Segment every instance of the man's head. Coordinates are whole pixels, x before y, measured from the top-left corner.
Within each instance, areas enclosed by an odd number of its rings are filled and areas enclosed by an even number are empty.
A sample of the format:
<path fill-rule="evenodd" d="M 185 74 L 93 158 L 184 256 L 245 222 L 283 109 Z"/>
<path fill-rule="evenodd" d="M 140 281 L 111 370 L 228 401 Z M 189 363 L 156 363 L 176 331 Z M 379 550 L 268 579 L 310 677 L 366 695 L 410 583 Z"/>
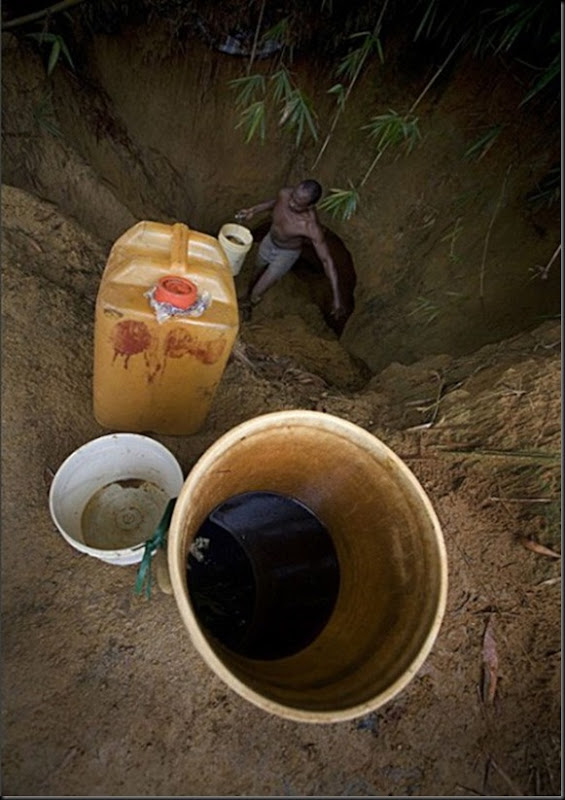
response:
<path fill-rule="evenodd" d="M 291 196 L 291 209 L 298 211 L 303 211 L 317 203 L 322 194 L 322 186 L 315 180 L 310 179 L 300 182 L 293 190 Z"/>

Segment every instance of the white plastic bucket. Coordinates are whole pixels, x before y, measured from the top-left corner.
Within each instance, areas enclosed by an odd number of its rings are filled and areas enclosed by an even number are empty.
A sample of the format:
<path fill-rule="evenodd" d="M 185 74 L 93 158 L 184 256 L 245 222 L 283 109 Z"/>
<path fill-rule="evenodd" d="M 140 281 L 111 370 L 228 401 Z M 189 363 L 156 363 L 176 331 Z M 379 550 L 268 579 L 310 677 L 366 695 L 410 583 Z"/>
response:
<path fill-rule="evenodd" d="M 223 249 L 230 264 L 232 273 L 235 277 L 240 272 L 246 256 L 253 244 L 253 235 L 249 229 L 241 225 L 233 223 L 227 223 L 222 226 L 218 235 L 218 240 Z"/>
<path fill-rule="evenodd" d="M 77 550 L 111 564 L 126 565 L 138 563 L 142 560 L 145 541 L 152 536 L 162 517 L 169 499 L 177 497 L 183 485 L 183 474 L 179 463 L 170 451 L 161 444 L 147 436 L 130 433 L 115 433 L 97 438 L 85 444 L 75 451 L 61 464 L 51 484 L 49 496 L 49 506 L 52 519 L 65 540 Z"/>

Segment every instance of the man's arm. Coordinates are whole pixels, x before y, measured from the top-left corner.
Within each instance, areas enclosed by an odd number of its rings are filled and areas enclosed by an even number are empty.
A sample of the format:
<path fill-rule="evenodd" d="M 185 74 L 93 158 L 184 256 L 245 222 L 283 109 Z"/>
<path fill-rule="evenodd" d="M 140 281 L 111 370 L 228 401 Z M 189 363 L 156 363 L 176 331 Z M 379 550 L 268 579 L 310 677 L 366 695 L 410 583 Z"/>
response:
<path fill-rule="evenodd" d="M 341 317 L 345 312 L 338 281 L 338 276 L 336 268 L 325 239 L 323 231 L 319 224 L 316 221 L 312 226 L 310 238 L 317 254 L 321 261 L 325 272 L 330 282 L 333 295 L 333 305 L 332 314 L 337 318 Z"/>
<path fill-rule="evenodd" d="M 271 209 L 275 206 L 277 199 L 268 200 L 246 209 L 242 209 L 235 214 L 236 219 L 243 221 L 247 221 L 257 214 Z"/>

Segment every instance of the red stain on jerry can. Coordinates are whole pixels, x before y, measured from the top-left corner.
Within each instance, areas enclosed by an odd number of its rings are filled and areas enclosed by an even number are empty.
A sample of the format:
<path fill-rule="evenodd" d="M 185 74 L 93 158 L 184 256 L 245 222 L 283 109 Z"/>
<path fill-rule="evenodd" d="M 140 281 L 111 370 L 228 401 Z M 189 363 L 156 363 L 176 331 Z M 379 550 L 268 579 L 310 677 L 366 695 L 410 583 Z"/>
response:
<path fill-rule="evenodd" d="M 228 261 L 217 239 L 190 229 L 182 223 L 172 225 L 143 221 L 131 228 L 116 241 L 110 253 L 98 291 L 95 314 L 93 400 L 95 419 L 105 427 L 123 431 L 183 435 L 197 432 L 204 424 L 237 335 L 239 323 L 234 280 Z"/>
<path fill-rule="evenodd" d="M 124 367 L 127 369 L 129 358 L 133 355 L 146 351 L 151 346 L 151 334 L 148 327 L 145 323 L 131 320 L 126 320 L 116 324 L 113 335 L 114 355 L 113 362 L 119 356 L 125 356 Z"/>

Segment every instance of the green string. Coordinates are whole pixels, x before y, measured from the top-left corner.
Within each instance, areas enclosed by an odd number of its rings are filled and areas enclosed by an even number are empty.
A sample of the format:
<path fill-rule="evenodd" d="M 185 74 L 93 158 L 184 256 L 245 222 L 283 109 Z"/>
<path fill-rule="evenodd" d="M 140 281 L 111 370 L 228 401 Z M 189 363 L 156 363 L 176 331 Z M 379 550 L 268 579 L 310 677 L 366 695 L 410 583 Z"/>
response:
<path fill-rule="evenodd" d="M 172 516 L 175 503 L 177 498 L 171 498 L 168 503 L 160 522 L 153 535 L 145 544 L 143 557 L 140 563 L 138 570 L 135 588 L 135 593 L 139 596 L 142 592 L 145 585 L 146 596 L 150 598 L 152 581 L 151 572 L 151 563 L 154 552 L 159 548 L 166 548 L 167 534 Z"/>

